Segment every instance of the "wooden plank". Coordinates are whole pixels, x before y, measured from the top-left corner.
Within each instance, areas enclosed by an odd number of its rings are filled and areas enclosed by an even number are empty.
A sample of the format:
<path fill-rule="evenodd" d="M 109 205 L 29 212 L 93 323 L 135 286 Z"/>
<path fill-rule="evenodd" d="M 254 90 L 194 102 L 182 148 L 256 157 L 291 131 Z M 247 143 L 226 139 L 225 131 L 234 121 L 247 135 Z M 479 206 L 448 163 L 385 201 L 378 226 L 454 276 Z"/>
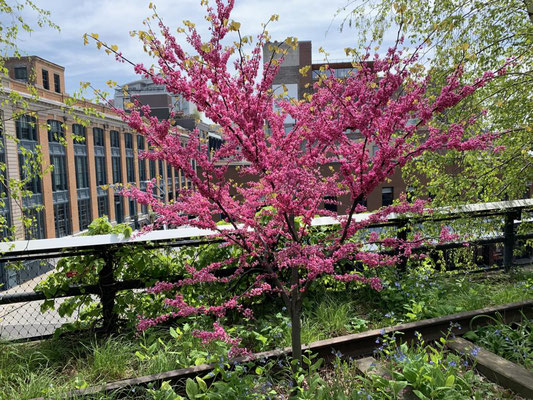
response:
<path fill-rule="evenodd" d="M 474 360 L 476 364 L 475 368 L 490 380 L 527 398 L 533 398 L 533 373 L 521 366 L 503 358 L 483 348 L 478 347 L 473 343 L 463 338 L 457 338 L 448 341 L 447 345 L 456 352 L 464 355 Z"/>

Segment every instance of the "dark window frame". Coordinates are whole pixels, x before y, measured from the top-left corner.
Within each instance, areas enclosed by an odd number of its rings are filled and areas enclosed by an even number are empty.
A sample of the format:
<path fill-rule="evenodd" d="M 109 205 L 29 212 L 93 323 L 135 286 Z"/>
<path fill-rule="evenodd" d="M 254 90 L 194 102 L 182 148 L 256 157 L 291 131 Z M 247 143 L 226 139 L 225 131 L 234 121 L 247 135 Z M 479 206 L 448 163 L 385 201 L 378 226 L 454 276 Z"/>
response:
<path fill-rule="evenodd" d="M 38 140 L 37 125 L 37 121 L 35 117 L 27 115 L 20 115 L 15 121 L 16 133 L 17 139 L 37 142 Z"/>
<path fill-rule="evenodd" d="M 52 192 L 63 191 L 68 190 L 68 176 L 66 155 L 54 154 L 50 154 L 50 164 L 53 165 L 51 180 L 52 182 Z"/>
<path fill-rule="evenodd" d="M 26 82 L 28 81 L 28 70 L 27 66 L 20 66 L 18 67 L 14 67 L 14 79 Z M 21 72 L 24 71 L 24 72 L 21 77 L 19 73 L 20 72 Z"/>
<path fill-rule="evenodd" d="M 60 75 L 56 73 L 53 74 L 54 80 L 54 91 L 57 93 L 61 93 Z"/>
<path fill-rule="evenodd" d="M 78 207 L 79 227 L 80 231 L 86 230 L 91 222 L 92 222 L 91 215 L 90 199 L 82 199 L 78 200 Z"/>
<path fill-rule="evenodd" d="M 93 130 L 93 142 L 94 146 L 103 147 L 105 146 L 104 130 L 101 128 L 94 127 Z"/>
<path fill-rule="evenodd" d="M 382 187 L 381 194 L 382 192 L 382 206 L 391 206 L 394 200 L 394 187 Z"/>
<path fill-rule="evenodd" d="M 70 207 L 68 202 L 63 203 L 58 203 L 54 204 L 54 211 L 56 234 L 56 238 L 67 236 L 72 233 L 71 229 L 70 218 Z"/>
<path fill-rule="evenodd" d="M 42 69 L 42 78 L 43 88 L 47 90 L 50 90 L 50 85 L 49 74 L 48 70 L 44 69 Z"/>
<path fill-rule="evenodd" d="M 110 132 L 110 147 L 115 148 L 120 148 L 120 142 L 119 131 L 113 130 L 112 130 Z"/>
<path fill-rule="evenodd" d="M 65 134 L 63 125 L 64 124 L 57 120 L 47 120 L 47 123 L 49 127 L 48 132 L 48 138 L 49 142 L 54 142 L 61 143 L 61 138 L 65 139 Z"/>

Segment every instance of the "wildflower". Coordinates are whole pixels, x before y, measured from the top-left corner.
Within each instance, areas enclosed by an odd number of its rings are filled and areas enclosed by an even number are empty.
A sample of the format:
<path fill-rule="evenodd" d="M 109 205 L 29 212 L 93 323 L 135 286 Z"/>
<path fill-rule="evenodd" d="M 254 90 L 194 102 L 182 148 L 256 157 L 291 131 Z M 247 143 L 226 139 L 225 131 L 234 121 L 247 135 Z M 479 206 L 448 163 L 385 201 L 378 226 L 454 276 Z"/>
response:
<path fill-rule="evenodd" d="M 476 357 L 478 355 L 480 348 L 481 347 L 475 346 L 472 350 L 471 352 L 471 356 Z"/>

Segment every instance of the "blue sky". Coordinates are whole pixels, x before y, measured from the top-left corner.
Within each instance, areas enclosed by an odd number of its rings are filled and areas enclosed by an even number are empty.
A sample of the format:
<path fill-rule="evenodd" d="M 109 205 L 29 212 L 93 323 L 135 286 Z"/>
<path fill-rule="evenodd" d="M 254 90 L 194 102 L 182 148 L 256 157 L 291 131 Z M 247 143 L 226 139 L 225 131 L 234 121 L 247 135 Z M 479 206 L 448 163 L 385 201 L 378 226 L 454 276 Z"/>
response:
<path fill-rule="evenodd" d="M 117 44 L 125 56 L 134 61 L 151 64 L 151 60 L 143 53 L 142 47 L 136 38 L 130 38 L 129 31 L 143 28 L 142 22 L 150 13 L 148 0 L 34 0 L 38 6 L 50 11 L 52 20 L 60 26 L 61 32 L 50 29 L 38 29 L 30 35 L 22 35 L 19 47 L 27 55 L 38 55 L 66 68 L 66 91 L 71 93 L 79 88 L 80 81 L 89 81 L 95 88 L 106 89 L 106 80 L 114 80 L 120 84 L 136 79 L 131 66 L 119 63 L 92 44 L 83 46 L 83 33 L 98 33 L 100 38 L 109 43 Z M 267 21 L 272 14 L 279 14 L 279 21 L 272 24 L 268 30 L 274 39 L 281 40 L 288 36 L 294 36 L 301 40 L 313 40 L 313 60 L 320 60 L 324 57 L 318 53 L 319 46 L 325 49 L 331 54 L 330 59 L 345 59 L 344 48 L 355 45 L 356 32 L 352 30 L 338 31 L 344 13 L 334 19 L 336 12 L 346 4 L 348 0 L 236 0 L 236 6 L 232 15 L 233 19 L 241 23 L 241 31 L 245 34 L 255 35 L 261 31 L 260 23 Z M 193 21 L 203 30 L 208 25 L 204 19 L 204 9 L 200 5 L 200 0 L 155 0 L 158 12 L 173 31 L 187 19 Z"/>

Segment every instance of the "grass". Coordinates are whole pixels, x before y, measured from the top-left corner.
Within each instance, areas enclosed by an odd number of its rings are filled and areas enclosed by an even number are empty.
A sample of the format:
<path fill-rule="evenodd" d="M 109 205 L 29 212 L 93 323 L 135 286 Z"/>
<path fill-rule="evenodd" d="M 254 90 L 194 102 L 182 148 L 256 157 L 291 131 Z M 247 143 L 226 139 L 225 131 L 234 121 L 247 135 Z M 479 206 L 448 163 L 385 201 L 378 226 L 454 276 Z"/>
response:
<path fill-rule="evenodd" d="M 501 316 L 494 318 L 487 316 L 480 316 L 480 319 L 487 318 L 491 324 L 466 333 L 465 337 L 472 340 L 476 344 L 508 360 L 519 364 L 533 372 L 533 320 L 528 320 L 525 316 L 521 322 L 508 325 L 504 323 Z"/>
<path fill-rule="evenodd" d="M 81 338 L 70 336 L 26 344 L 0 344 L 0 400 L 28 399 L 41 396 L 53 398 L 73 389 L 116 380 L 161 372 L 215 360 L 227 353 L 228 347 L 220 343 L 205 349 L 192 334 L 193 329 L 210 326 L 209 319 L 198 319 L 182 325 L 170 336 L 168 328 L 155 329 L 145 336 L 122 336 L 103 339 L 87 336 Z M 419 270 L 399 280 L 393 273 L 384 276 L 384 289 L 377 293 L 361 287 L 355 289 L 333 286 L 310 293 L 304 304 L 302 342 L 307 343 L 327 338 L 394 324 L 533 298 L 533 275 L 529 273 L 507 274 L 499 273 L 468 275 L 430 274 Z M 256 320 L 243 325 L 234 324 L 229 330 L 231 335 L 243 337 L 243 344 L 257 352 L 290 344 L 289 320 L 286 313 L 269 304 L 270 310 L 265 307 Z M 138 392 L 131 398 L 141 398 Z"/>

